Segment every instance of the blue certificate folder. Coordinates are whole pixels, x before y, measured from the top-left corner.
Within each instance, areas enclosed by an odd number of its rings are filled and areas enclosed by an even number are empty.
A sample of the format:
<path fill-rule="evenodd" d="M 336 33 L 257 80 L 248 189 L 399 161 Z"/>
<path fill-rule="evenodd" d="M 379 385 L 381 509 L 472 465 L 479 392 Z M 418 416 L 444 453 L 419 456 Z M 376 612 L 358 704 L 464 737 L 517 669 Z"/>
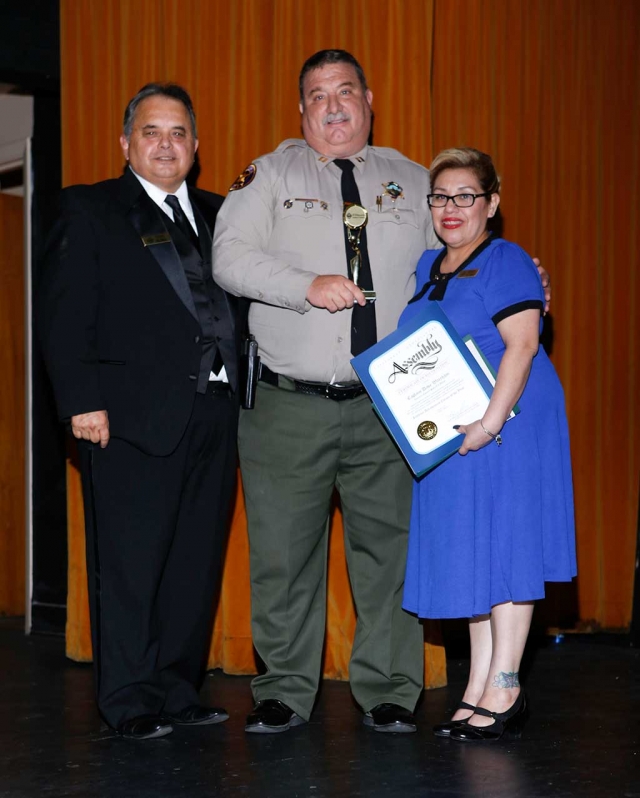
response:
<path fill-rule="evenodd" d="M 370 396 L 375 410 L 394 439 L 414 474 L 421 476 L 458 450 L 464 437 L 453 429 L 453 424 L 465 424 L 483 416 L 489 401 L 495 380 L 491 368 L 473 340 L 461 338 L 437 302 L 429 302 L 417 316 L 350 361 Z"/>

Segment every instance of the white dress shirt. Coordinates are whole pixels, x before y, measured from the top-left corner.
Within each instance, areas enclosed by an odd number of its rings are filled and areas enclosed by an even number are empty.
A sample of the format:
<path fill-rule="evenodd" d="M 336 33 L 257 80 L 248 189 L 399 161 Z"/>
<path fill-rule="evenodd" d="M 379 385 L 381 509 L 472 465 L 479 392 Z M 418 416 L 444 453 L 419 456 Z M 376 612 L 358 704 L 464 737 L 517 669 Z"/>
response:
<path fill-rule="evenodd" d="M 164 202 L 168 192 L 159 188 L 155 185 L 139 175 L 130 167 L 129 167 L 141 184 L 149 196 L 173 222 L 174 221 L 173 210 Z M 184 180 L 179 188 L 174 194 L 178 199 L 182 208 L 194 231 L 198 235 L 197 227 L 193 211 L 189 197 L 187 184 Z"/>

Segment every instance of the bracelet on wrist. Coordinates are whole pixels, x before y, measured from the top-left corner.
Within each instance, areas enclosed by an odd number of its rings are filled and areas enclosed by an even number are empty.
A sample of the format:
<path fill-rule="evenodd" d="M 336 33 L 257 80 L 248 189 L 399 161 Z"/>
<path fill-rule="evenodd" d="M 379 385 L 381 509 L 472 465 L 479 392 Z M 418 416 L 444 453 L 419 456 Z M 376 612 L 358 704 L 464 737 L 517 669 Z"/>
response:
<path fill-rule="evenodd" d="M 495 434 L 487 429 L 483 423 L 481 419 L 480 421 L 481 427 L 485 433 L 495 441 L 498 446 L 502 446 L 502 438 L 500 433 Z"/>

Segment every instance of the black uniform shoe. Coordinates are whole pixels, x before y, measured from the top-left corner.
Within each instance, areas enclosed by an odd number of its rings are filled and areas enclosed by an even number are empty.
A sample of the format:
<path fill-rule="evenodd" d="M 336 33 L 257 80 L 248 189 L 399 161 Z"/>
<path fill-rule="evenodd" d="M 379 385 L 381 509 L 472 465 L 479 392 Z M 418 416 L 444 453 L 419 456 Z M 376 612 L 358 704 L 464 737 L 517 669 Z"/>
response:
<path fill-rule="evenodd" d="M 413 713 L 407 709 L 396 704 L 390 703 L 384 703 L 376 706 L 366 713 L 363 722 L 367 726 L 372 727 L 376 732 L 399 733 L 411 733 L 417 731 L 415 720 Z"/>
<path fill-rule="evenodd" d="M 141 740 L 158 738 L 168 735 L 173 731 L 173 727 L 170 721 L 158 715 L 149 714 L 145 714 L 128 719 L 118 726 L 117 730 L 118 734 L 127 739 Z"/>
<path fill-rule="evenodd" d="M 257 702 L 252 712 L 248 715 L 245 728 L 245 732 L 256 733 L 277 733 L 284 732 L 292 727 L 304 724 L 305 720 L 299 716 L 289 707 L 281 701 L 276 699 L 267 699 Z"/>
<path fill-rule="evenodd" d="M 207 725 L 220 723 L 226 721 L 229 717 L 227 711 L 222 708 L 208 707 L 196 704 L 192 704 L 175 713 L 163 713 L 172 723 L 179 725 Z"/>

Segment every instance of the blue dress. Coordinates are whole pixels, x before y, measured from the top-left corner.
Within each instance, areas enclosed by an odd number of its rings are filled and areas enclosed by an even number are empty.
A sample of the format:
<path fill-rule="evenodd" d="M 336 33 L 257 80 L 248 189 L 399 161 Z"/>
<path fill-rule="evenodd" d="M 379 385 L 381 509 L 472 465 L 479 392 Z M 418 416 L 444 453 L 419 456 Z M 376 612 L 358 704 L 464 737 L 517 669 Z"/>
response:
<path fill-rule="evenodd" d="M 541 346 L 534 358 L 528 382 L 518 403 L 522 411 L 503 426 L 501 447 L 492 442 L 481 450 L 462 456 L 454 454 L 414 484 L 403 608 L 424 618 L 458 618 L 487 614 L 495 604 L 543 599 L 545 581 L 570 581 L 576 574 L 574 515 L 569 439 L 563 390 L 553 366 Z M 446 283 L 446 290 L 440 304 L 461 336 L 472 335 L 497 373 L 505 347 L 496 325 L 501 319 L 527 308 L 543 307 L 544 297 L 536 267 L 526 253 L 516 245 L 499 238 L 484 242 Z M 417 266 L 417 296 L 438 271 L 444 252 L 426 251 Z M 434 289 L 430 288 L 403 311 L 399 324 L 409 321 L 423 306 Z"/>

